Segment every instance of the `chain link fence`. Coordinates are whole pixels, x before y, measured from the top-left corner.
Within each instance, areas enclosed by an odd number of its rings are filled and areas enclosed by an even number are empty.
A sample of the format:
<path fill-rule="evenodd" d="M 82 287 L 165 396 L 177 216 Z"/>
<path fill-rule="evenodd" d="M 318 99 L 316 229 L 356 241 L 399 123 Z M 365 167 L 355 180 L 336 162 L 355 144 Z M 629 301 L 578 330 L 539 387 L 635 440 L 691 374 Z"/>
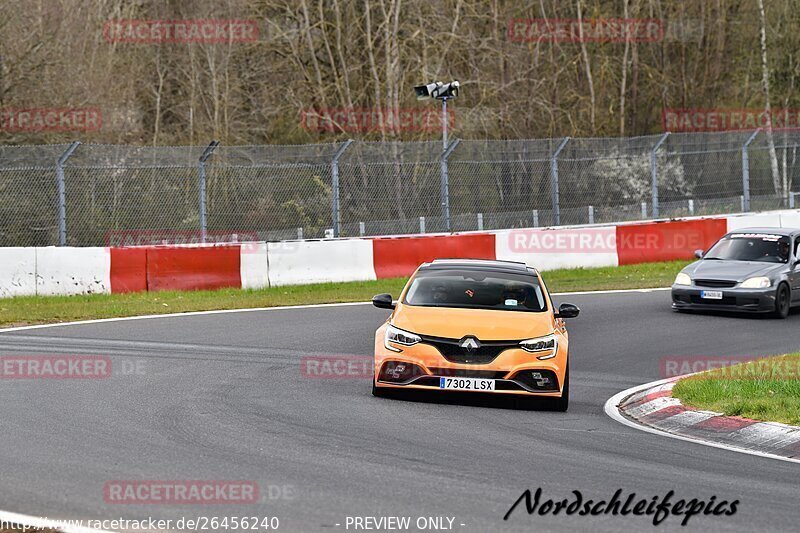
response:
<path fill-rule="evenodd" d="M 72 245 L 77 246 L 312 238 L 383 235 L 616 222 L 639 219 L 793 208 L 800 169 L 800 131 L 664 134 L 631 138 L 565 138 L 503 141 L 453 140 L 445 151 L 440 142 L 348 142 L 297 146 L 236 146 L 152 147 L 88 144 L 25 146 L 0 146 L 0 246 Z"/>

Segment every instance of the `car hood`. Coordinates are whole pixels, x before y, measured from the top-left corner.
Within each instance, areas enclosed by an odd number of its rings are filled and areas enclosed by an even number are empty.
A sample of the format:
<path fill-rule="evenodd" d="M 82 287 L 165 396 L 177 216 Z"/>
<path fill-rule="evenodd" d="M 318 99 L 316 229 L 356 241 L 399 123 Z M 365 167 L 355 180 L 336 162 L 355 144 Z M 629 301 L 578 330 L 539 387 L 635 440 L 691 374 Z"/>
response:
<path fill-rule="evenodd" d="M 520 340 L 550 334 L 554 331 L 555 321 L 551 311 L 539 312 L 526 312 L 514 311 L 411 306 L 399 303 L 392 318 L 392 324 L 401 329 L 421 335 L 457 339 L 467 336 L 473 336 L 480 340 Z"/>
<path fill-rule="evenodd" d="M 688 274 L 694 279 L 707 279 L 734 280 L 739 282 L 751 277 L 760 276 L 768 276 L 773 273 L 779 271 L 787 265 L 783 264 L 746 261 L 721 260 L 700 260 L 687 267 L 684 272 Z"/>

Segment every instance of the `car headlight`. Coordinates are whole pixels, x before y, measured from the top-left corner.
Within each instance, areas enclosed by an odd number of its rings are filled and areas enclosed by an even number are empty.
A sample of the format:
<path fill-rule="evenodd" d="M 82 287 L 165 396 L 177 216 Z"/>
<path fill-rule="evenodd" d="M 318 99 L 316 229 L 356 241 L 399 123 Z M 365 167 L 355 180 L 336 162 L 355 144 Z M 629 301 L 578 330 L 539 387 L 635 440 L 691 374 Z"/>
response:
<path fill-rule="evenodd" d="M 534 353 L 539 352 L 547 352 L 537 357 L 537 359 L 542 360 L 550 359 L 556 356 L 558 344 L 555 334 L 550 335 L 524 340 L 520 342 L 520 346 L 526 351 Z"/>
<path fill-rule="evenodd" d="M 741 288 L 766 288 L 771 286 L 771 280 L 767 277 L 754 277 L 746 280 L 741 284 Z"/>
<path fill-rule="evenodd" d="M 674 282 L 675 285 L 691 285 L 692 283 L 691 277 L 688 274 L 681 272 L 676 276 L 676 278 Z"/>
<path fill-rule="evenodd" d="M 402 330 L 393 326 L 388 325 L 385 332 L 384 344 L 387 349 L 396 352 L 402 351 L 395 347 L 391 346 L 390 342 L 406 346 L 410 346 L 418 343 L 422 340 L 418 335 Z"/>

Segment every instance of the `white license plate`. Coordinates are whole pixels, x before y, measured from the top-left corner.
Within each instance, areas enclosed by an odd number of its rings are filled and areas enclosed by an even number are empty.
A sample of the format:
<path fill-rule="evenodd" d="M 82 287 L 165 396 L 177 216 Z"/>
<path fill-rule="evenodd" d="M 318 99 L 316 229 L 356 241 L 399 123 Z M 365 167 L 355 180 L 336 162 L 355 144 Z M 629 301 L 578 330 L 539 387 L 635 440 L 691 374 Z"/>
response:
<path fill-rule="evenodd" d="M 711 299 L 720 300 L 724 297 L 722 291 L 701 291 L 701 298 L 706 299 Z"/>
<path fill-rule="evenodd" d="M 440 388 L 443 389 L 461 390 L 482 391 L 495 391 L 495 380 L 489 379 L 450 377 L 440 377 Z"/>

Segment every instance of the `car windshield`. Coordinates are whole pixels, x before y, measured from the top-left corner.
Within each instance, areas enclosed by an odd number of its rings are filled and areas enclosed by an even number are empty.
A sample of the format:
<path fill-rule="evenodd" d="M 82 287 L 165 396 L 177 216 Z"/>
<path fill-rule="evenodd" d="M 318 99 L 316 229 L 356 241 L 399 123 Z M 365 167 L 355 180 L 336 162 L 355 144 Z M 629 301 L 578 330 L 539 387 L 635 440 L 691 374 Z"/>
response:
<path fill-rule="evenodd" d="M 783 263 L 788 262 L 790 247 L 789 237 L 772 234 L 750 233 L 728 235 L 716 243 L 702 259 L 713 259 Z"/>
<path fill-rule="evenodd" d="M 541 312 L 547 309 L 546 300 L 537 276 L 533 274 L 519 274 L 500 272 L 489 272 L 473 270 L 422 270 L 417 273 L 408 290 L 403 303 L 416 306 L 466 308 L 535 312 Z"/>

